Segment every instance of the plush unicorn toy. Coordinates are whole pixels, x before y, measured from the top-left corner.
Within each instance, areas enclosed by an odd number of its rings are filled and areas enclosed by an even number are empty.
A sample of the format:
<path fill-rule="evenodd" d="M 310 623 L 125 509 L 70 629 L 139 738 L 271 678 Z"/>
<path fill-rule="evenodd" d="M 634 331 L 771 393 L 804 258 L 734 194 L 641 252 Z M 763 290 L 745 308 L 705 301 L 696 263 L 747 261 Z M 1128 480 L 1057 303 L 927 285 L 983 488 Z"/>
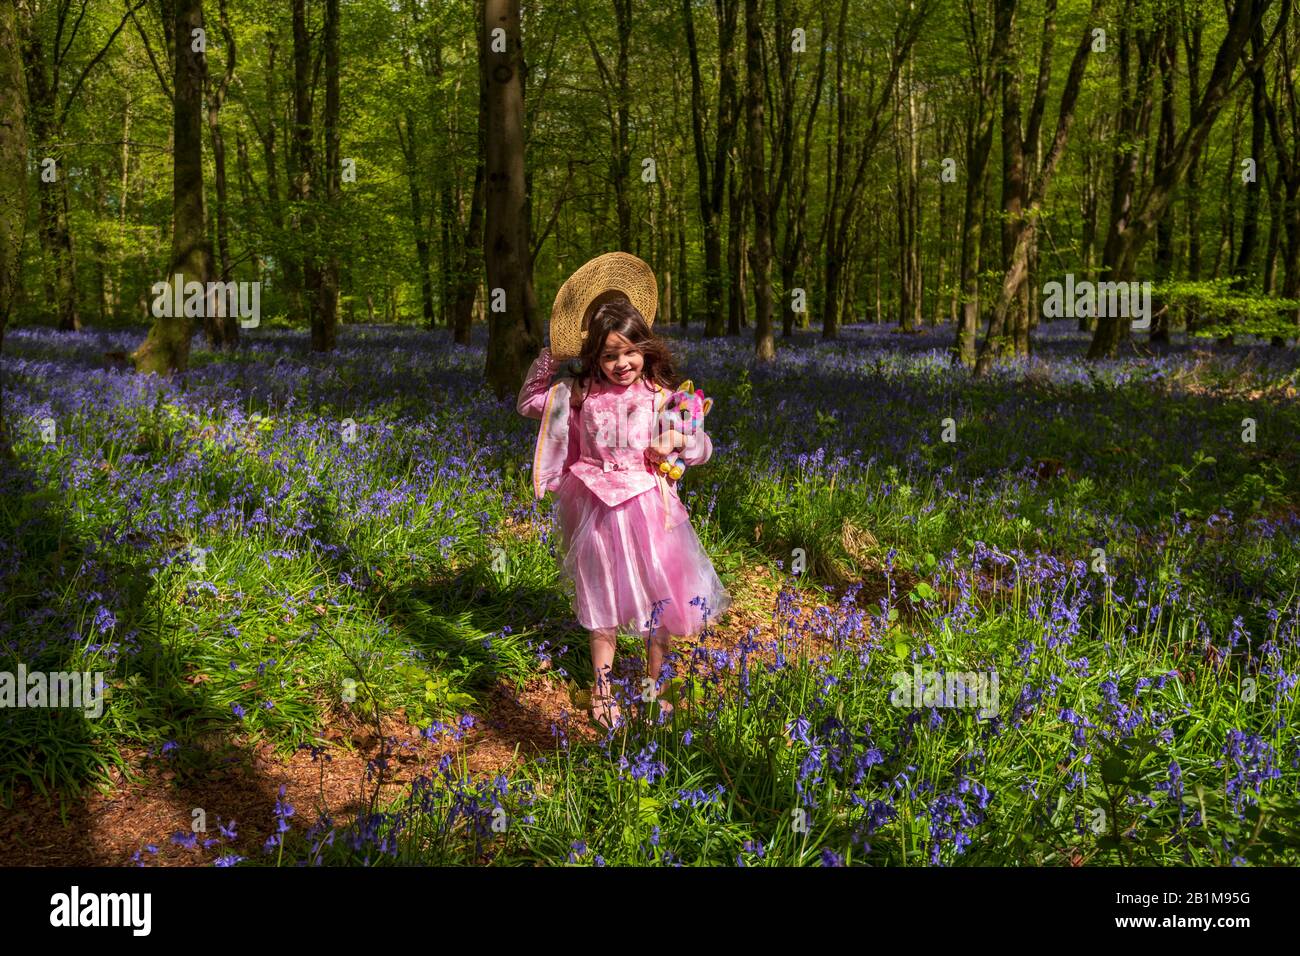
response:
<path fill-rule="evenodd" d="M 711 409 L 713 402 L 712 398 L 706 398 L 702 390 L 694 388 L 693 381 L 688 379 L 679 385 L 678 389 L 670 396 L 661 413 L 661 426 L 664 430 L 673 429 L 685 435 L 693 435 L 702 425 L 704 418 Z M 686 466 L 674 450 L 659 466 L 659 471 L 672 480 L 677 480 L 683 475 Z"/>

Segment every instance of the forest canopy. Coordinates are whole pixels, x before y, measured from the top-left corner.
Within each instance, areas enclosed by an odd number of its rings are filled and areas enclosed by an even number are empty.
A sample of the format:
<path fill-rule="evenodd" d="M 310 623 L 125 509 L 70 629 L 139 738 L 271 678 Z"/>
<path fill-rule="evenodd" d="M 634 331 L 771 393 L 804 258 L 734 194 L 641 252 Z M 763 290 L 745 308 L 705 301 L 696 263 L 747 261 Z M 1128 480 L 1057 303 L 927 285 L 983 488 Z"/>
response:
<path fill-rule="evenodd" d="M 0 313 L 10 321 L 62 328 L 151 326 L 132 360 L 141 372 L 184 369 L 195 328 L 215 347 L 232 347 L 254 323 L 211 306 L 173 319 L 152 309 L 158 281 L 257 283 L 260 324 L 310 327 L 312 349 L 331 350 L 339 323 L 402 322 L 449 328 L 463 344 L 474 321 L 491 322 L 487 378 L 504 395 L 537 351 L 553 290 L 582 262 L 604 249 L 624 249 L 648 260 L 660 281 L 660 322 L 703 326 L 706 336 L 752 334 L 760 360 L 796 328 L 817 327 L 830 339 L 844 323 L 953 324 L 953 359 L 984 372 L 1000 358 L 1029 354 L 1039 321 L 1070 321 L 1093 333 L 1089 357 L 1110 357 L 1137 329 L 1158 344 L 1174 330 L 1221 339 L 1248 333 L 1285 345 L 1300 319 L 1300 100 L 1296 94 L 1300 17 L 1278 0 L 1012 0 L 668 3 L 375 0 L 6 0 L 0 31 L 7 155 L 27 157 L 4 178 Z M 1135 317 L 1044 309 L 1045 287 L 1066 282 L 1154 283 L 1151 315 Z"/>

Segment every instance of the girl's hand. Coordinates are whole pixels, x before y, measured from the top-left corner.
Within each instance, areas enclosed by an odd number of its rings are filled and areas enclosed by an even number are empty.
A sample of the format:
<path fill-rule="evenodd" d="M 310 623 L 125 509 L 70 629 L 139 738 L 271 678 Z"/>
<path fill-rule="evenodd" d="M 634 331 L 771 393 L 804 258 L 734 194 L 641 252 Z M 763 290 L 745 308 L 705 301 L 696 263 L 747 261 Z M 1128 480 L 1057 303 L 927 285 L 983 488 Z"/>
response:
<path fill-rule="evenodd" d="M 656 464 L 667 459 L 668 455 L 675 451 L 680 451 L 684 445 L 686 436 L 673 429 L 664 432 L 647 447 L 646 452 L 652 463 Z"/>

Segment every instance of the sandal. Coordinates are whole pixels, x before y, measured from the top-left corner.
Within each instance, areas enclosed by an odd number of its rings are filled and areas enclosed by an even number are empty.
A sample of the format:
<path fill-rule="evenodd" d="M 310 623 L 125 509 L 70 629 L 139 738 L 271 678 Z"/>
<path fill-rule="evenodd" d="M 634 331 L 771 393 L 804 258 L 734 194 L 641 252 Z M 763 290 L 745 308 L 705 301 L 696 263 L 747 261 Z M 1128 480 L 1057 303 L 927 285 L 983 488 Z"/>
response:
<path fill-rule="evenodd" d="M 667 698 L 667 684 L 649 701 L 644 702 L 646 715 L 649 716 L 651 705 L 657 703 L 658 707 L 656 714 L 656 719 L 659 715 L 670 716 L 676 708 Z"/>
<path fill-rule="evenodd" d="M 646 704 L 653 704 L 658 701 L 659 707 L 658 714 L 671 715 L 676 708 L 668 698 L 669 695 L 675 695 L 676 691 L 676 684 L 673 684 L 672 680 L 664 679 L 663 686 L 659 688 Z"/>

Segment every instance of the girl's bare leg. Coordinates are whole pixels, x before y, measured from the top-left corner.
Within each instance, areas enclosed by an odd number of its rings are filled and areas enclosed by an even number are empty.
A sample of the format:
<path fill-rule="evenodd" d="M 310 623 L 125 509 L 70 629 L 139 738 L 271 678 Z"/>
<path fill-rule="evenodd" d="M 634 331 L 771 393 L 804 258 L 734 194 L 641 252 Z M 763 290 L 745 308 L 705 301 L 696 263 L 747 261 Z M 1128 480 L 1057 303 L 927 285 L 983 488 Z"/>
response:
<path fill-rule="evenodd" d="M 619 719 L 621 712 L 612 693 L 610 677 L 616 646 L 616 628 L 596 629 L 590 631 L 590 645 L 593 670 L 595 677 L 592 694 L 592 713 L 597 721 L 612 727 Z"/>
<path fill-rule="evenodd" d="M 666 628 L 661 626 L 653 635 L 646 640 L 648 677 L 656 683 L 654 692 L 659 700 L 661 713 L 670 713 L 674 707 L 667 701 L 657 696 L 664 690 L 661 681 L 661 674 L 663 667 L 664 658 L 671 649 L 671 637 Z"/>

